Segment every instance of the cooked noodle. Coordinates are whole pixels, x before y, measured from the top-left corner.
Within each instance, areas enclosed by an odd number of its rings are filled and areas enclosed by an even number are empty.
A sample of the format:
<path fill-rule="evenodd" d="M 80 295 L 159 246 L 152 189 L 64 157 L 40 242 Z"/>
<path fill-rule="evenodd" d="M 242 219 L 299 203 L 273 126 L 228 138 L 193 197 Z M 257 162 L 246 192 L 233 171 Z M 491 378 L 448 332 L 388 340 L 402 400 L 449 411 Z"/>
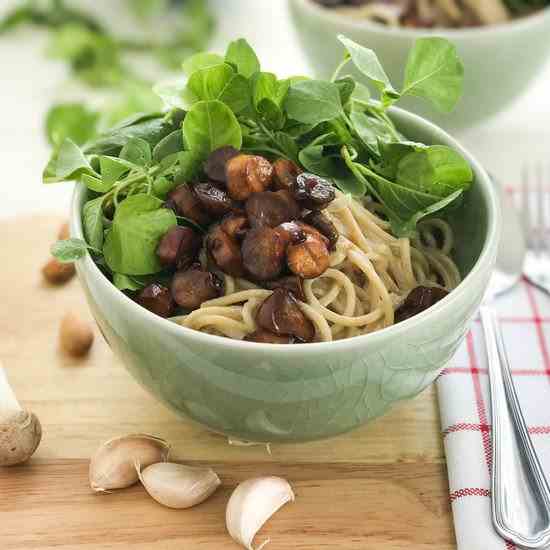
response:
<path fill-rule="evenodd" d="M 328 207 L 325 213 L 339 230 L 340 236 L 331 257 L 330 267 L 318 278 L 304 281 L 305 302 L 299 302 L 300 308 L 316 327 L 316 341 L 328 341 L 362 335 L 394 324 L 394 313 L 412 289 L 420 285 L 440 285 L 450 292 L 460 283 L 461 275 L 450 256 L 454 241 L 453 231 L 447 222 L 438 218 L 419 223 L 418 237 L 413 240 L 394 237 L 390 232 L 390 224 L 378 216 L 379 206 L 367 200 L 363 203 L 339 192 L 337 198 Z M 176 320 L 183 326 L 240 340 L 256 330 L 255 314 L 258 307 L 272 292 L 246 280 L 225 275 L 225 296 L 204 302 L 200 308 Z"/>

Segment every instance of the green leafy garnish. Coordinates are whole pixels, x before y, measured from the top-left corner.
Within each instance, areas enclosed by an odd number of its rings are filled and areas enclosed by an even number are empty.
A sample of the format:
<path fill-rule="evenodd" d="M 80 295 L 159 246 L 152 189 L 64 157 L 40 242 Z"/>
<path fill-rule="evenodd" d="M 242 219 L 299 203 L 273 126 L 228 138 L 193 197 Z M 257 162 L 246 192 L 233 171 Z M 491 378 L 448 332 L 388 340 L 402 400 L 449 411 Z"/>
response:
<path fill-rule="evenodd" d="M 96 175 L 88 159 L 83 152 L 71 139 L 68 138 L 63 141 L 59 147 L 54 153 L 44 171 L 43 177 L 44 183 L 51 183 L 77 179 L 84 174 L 91 175 Z"/>
<path fill-rule="evenodd" d="M 129 197 L 122 202 L 117 209 L 112 226 L 107 234 L 103 250 L 106 263 L 113 272 L 129 275 L 144 275 L 151 274 L 161 271 L 162 267 L 156 254 L 156 248 L 161 237 L 173 226 L 177 224 L 176 216 L 172 211 L 162 207 L 162 201 L 154 197 L 144 194 L 137 194 Z"/>
<path fill-rule="evenodd" d="M 447 112 L 452 110 L 462 95 L 463 91 L 463 68 L 454 46 L 442 38 L 425 38 L 418 40 L 410 53 L 405 73 L 405 80 L 402 95 L 408 94 L 429 99 L 440 111 Z"/>
<path fill-rule="evenodd" d="M 65 256 L 69 258 L 85 253 L 87 245 L 104 271 L 111 275 L 117 288 L 133 292 L 143 287 L 151 275 L 164 276 L 156 252 L 161 237 L 175 224 L 192 225 L 201 232 L 205 229 L 173 213 L 168 194 L 179 185 L 205 180 L 204 163 L 210 153 L 225 145 L 274 160 L 283 157 L 298 163 L 304 170 L 328 179 L 343 192 L 358 197 L 368 194 L 380 204 L 396 236 L 413 236 L 419 221 L 451 206 L 467 191 L 473 180 L 472 168 L 458 152 L 445 146 L 418 143 L 408 140 L 393 123 L 390 106 L 406 95 L 422 96 L 440 110 L 450 110 L 459 99 L 462 89 L 463 68 L 452 45 L 442 38 L 427 38 L 417 41 L 410 54 L 401 92 L 392 85 L 374 52 L 346 38 L 340 37 L 348 52 L 330 82 L 297 76 L 284 78 L 262 70 L 256 53 L 243 38 L 230 43 L 225 55 L 198 53 L 183 62 L 184 77 L 180 82 L 156 85 L 155 90 L 165 104 L 166 112 L 137 113 L 107 130 L 100 129 L 104 115 L 97 119 L 78 106 L 60 110 L 53 119 L 66 117 L 71 132 L 65 133 L 50 125 L 51 140 L 56 146 L 44 175 L 44 181 L 78 180 L 89 188 L 90 200 L 84 205 L 82 216 L 86 243 Z M 365 78 L 363 83 L 341 73 L 352 61 Z M 92 129 L 85 132 L 74 122 L 79 112 Z"/>
<path fill-rule="evenodd" d="M 260 63 L 256 54 L 246 40 L 241 38 L 229 44 L 225 57 L 225 61 L 235 67 L 238 73 L 242 75 L 246 78 L 249 78 L 256 73 L 260 71 Z"/>
<path fill-rule="evenodd" d="M 56 105 L 50 109 L 47 115 L 45 124 L 47 137 L 50 143 L 54 146 L 60 145 L 67 137 L 73 140 L 76 144 L 81 145 L 85 143 L 96 135 L 96 129 L 100 118 L 98 113 L 81 103 L 67 103 Z"/>
<path fill-rule="evenodd" d="M 290 118 L 299 122 L 306 124 L 317 124 L 338 118 L 343 113 L 340 95 L 340 91 L 337 85 L 333 83 L 313 80 L 305 80 L 296 83 L 291 86 L 286 100 L 285 107 Z"/>
<path fill-rule="evenodd" d="M 188 113 L 183 124 L 183 132 L 186 144 L 190 149 L 206 157 L 209 153 L 225 145 L 230 145 L 240 150 L 242 143 L 242 132 L 238 121 L 231 109 L 219 100 L 210 101 L 202 101 L 194 105 Z"/>
<path fill-rule="evenodd" d="M 97 251 L 97 250 L 87 244 L 87 243 L 80 239 L 71 238 L 71 239 L 57 241 L 51 248 L 52 255 L 62 263 L 71 263 L 84 257 L 89 249 Z"/>

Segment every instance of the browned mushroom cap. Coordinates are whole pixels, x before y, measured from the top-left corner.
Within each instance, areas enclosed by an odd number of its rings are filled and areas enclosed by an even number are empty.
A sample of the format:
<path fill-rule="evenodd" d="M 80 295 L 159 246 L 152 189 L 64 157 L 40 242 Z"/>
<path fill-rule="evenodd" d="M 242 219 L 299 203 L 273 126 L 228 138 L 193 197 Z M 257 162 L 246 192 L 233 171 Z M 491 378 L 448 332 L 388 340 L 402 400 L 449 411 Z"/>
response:
<path fill-rule="evenodd" d="M 208 225 L 210 222 L 210 218 L 207 213 L 203 210 L 192 188 L 187 184 L 182 184 L 172 191 L 168 196 L 165 205 L 169 207 L 174 204 L 176 214 L 184 217 L 200 225 Z"/>
<path fill-rule="evenodd" d="M 325 214 L 320 211 L 311 211 L 308 215 L 304 217 L 304 221 L 316 229 L 328 239 L 330 249 L 333 250 L 339 237 L 338 231 L 333 223 Z"/>
<path fill-rule="evenodd" d="M 280 158 L 273 165 L 274 172 L 273 177 L 273 184 L 276 190 L 280 190 L 282 189 L 291 191 L 296 182 L 296 178 L 302 171 L 295 163 L 289 160 Z"/>
<path fill-rule="evenodd" d="M 303 280 L 299 277 L 295 275 L 290 275 L 288 276 L 282 277 L 276 280 L 266 282 L 263 286 L 268 289 L 274 290 L 278 288 L 283 288 L 287 290 L 293 294 L 298 300 L 302 301 L 306 300 L 305 294 L 303 288 Z"/>
<path fill-rule="evenodd" d="M 431 287 L 419 286 L 412 290 L 407 297 L 402 305 L 395 311 L 395 322 L 398 323 L 416 315 L 427 309 L 448 295 L 448 291 L 440 287 Z"/>
<path fill-rule="evenodd" d="M 174 226 L 164 235 L 160 242 L 156 252 L 162 265 L 166 267 L 173 267 L 177 265 L 178 269 L 183 269 L 189 266 L 194 260 L 201 246 L 201 238 L 191 227 Z"/>
<path fill-rule="evenodd" d="M 174 308 L 174 302 L 170 293 L 169 289 L 157 283 L 153 283 L 141 290 L 138 294 L 135 299 L 138 304 L 152 312 L 162 317 L 166 318 L 172 315 Z"/>
<path fill-rule="evenodd" d="M 282 223 L 297 219 L 300 215 L 300 209 L 297 203 L 289 192 L 284 190 L 275 192 L 267 191 L 252 194 L 248 199 L 245 207 L 251 227 L 256 227 L 264 225 L 275 227 Z"/>
<path fill-rule="evenodd" d="M 331 183 L 324 179 L 313 174 L 303 173 L 297 176 L 293 191 L 294 196 L 301 204 L 304 207 L 311 210 L 322 210 L 331 202 L 335 199 L 335 190 Z"/>
<path fill-rule="evenodd" d="M 257 281 L 263 281 L 275 279 L 280 275 L 285 266 L 285 255 L 288 244 L 288 237 L 281 232 L 267 226 L 260 227 L 251 229 L 247 234 L 242 244 L 242 253 L 244 266 L 248 273 Z"/>
<path fill-rule="evenodd" d="M 199 308 L 202 303 L 208 300 L 216 298 L 222 295 L 223 291 L 223 282 L 214 274 L 201 268 L 200 264 L 195 264 L 188 269 L 177 272 L 172 280 L 171 291 L 173 298 L 178 305 L 186 309 L 192 310 Z"/>
<path fill-rule="evenodd" d="M 260 329 L 256 331 L 247 335 L 244 339 L 246 341 L 260 343 L 283 344 L 293 344 L 295 340 L 292 336 L 288 335 L 278 335 L 266 330 Z"/>
<path fill-rule="evenodd" d="M 288 243 L 296 243 L 303 242 L 306 237 L 306 231 L 303 229 L 304 225 L 303 223 L 296 221 L 292 221 L 283 223 L 276 227 L 276 230 L 286 239 Z"/>
<path fill-rule="evenodd" d="M 239 214 L 228 214 L 221 222 L 221 227 L 226 234 L 238 240 L 242 240 L 246 234 L 249 228 L 249 224 L 248 219 L 245 215 Z"/>
<path fill-rule="evenodd" d="M 207 251 L 211 259 L 220 270 L 229 275 L 236 277 L 240 277 L 244 275 L 243 258 L 241 252 L 241 248 L 236 238 L 226 233 L 219 224 L 210 228 L 207 234 L 205 242 Z"/>
<path fill-rule="evenodd" d="M 229 194 L 234 200 L 243 201 L 247 199 L 252 193 L 265 191 L 271 186 L 273 173 L 273 167 L 269 161 L 262 157 L 241 154 L 229 160 L 226 166 L 226 183 Z"/>
<path fill-rule="evenodd" d="M 204 170 L 207 176 L 212 180 L 223 183 L 226 183 L 226 163 L 232 158 L 240 154 L 238 150 L 231 146 L 224 146 L 212 152 L 208 158 L 204 165 Z"/>
<path fill-rule="evenodd" d="M 315 330 L 313 324 L 302 311 L 293 295 L 287 289 L 276 289 L 260 306 L 256 315 L 256 320 L 259 326 L 264 329 L 279 335 L 291 335 L 304 342 L 309 342 L 315 337 Z"/>
<path fill-rule="evenodd" d="M 235 204 L 229 196 L 226 190 L 220 188 L 212 183 L 208 182 L 194 185 L 193 190 L 202 210 L 206 212 L 211 217 L 215 219 L 223 216 L 229 213 L 235 208 Z"/>
<path fill-rule="evenodd" d="M 310 279 L 318 277 L 329 267 L 330 261 L 330 255 L 328 245 L 328 240 L 314 228 L 306 224 L 301 224 L 301 228 L 306 234 L 306 238 L 301 242 L 290 244 L 287 250 L 287 260 L 288 266 L 293 273 L 305 279 Z"/>

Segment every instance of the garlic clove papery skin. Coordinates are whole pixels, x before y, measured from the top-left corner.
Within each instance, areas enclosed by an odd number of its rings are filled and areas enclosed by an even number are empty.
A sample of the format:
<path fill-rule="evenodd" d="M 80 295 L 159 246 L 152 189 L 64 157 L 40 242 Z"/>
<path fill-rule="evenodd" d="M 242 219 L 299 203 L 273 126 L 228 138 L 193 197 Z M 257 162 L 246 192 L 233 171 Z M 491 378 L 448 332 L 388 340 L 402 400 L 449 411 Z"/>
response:
<path fill-rule="evenodd" d="M 151 465 L 140 472 L 139 476 L 142 483 L 149 494 L 154 500 L 167 507 L 177 509 L 189 508 L 203 502 L 215 492 L 221 483 L 217 474 L 210 468 L 191 467 L 180 464 L 164 462 Z"/>
<path fill-rule="evenodd" d="M 295 499 L 294 494 L 290 485 L 286 480 L 278 477 L 262 477 L 248 480 L 239 484 L 230 497 L 226 510 L 226 523 L 227 529 L 232 538 L 248 550 L 253 550 L 252 542 L 256 534 L 267 520 L 286 503 Z M 265 541 L 255 550 L 259 550 L 269 542 Z"/>
<path fill-rule="evenodd" d="M 42 435 L 42 430 L 40 422 L 37 416 L 33 413 L 22 410 L 15 410 L 8 412 L 3 410 L 0 420 L 0 466 L 11 466 L 25 462 L 33 455 L 40 443 Z"/>
<path fill-rule="evenodd" d="M 94 491 L 102 492 L 129 487 L 138 481 L 139 477 L 135 467 L 136 462 L 144 467 L 160 462 L 165 462 L 168 458 L 170 446 L 165 440 L 146 434 L 133 434 L 112 439 L 100 446 L 95 455 L 91 458 L 89 473 L 90 486 Z"/>

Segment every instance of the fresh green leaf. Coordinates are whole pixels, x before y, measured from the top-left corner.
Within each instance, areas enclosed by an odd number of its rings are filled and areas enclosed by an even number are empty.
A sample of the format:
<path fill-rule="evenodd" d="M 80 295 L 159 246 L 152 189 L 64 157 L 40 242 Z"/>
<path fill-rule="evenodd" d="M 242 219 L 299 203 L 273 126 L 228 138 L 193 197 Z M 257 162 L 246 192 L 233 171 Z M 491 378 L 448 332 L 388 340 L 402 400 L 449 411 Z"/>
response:
<path fill-rule="evenodd" d="M 377 177 L 374 180 L 379 193 L 388 212 L 390 218 L 397 218 L 402 221 L 408 221 L 419 212 L 431 206 L 439 201 L 439 197 L 410 188 L 398 184 L 382 177 Z"/>
<path fill-rule="evenodd" d="M 187 84 L 187 88 L 194 97 L 195 101 L 219 99 L 222 94 L 235 73 L 234 69 L 226 63 L 213 66 L 196 71 L 190 76 Z"/>
<path fill-rule="evenodd" d="M 119 180 L 122 175 L 126 174 L 129 170 L 129 166 L 118 158 L 106 156 L 100 156 L 99 158 L 101 178 L 105 186 L 111 187 Z"/>
<path fill-rule="evenodd" d="M 274 139 L 275 143 L 283 156 L 290 160 L 294 162 L 298 162 L 299 149 L 297 145 L 295 140 L 289 135 L 283 132 L 275 132 Z"/>
<path fill-rule="evenodd" d="M 154 196 L 163 200 L 167 197 L 168 193 L 174 189 L 176 185 L 175 183 L 164 176 L 159 176 L 154 180 L 152 190 Z"/>
<path fill-rule="evenodd" d="M 448 147 L 440 145 L 435 145 L 410 153 L 402 158 L 399 162 L 396 175 L 397 184 L 442 198 L 447 196 L 459 189 L 467 189 L 473 181 L 473 173 L 469 164 L 459 153 Z"/>
<path fill-rule="evenodd" d="M 150 112 L 146 113 L 142 112 L 137 112 L 130 115 L 126 118 L 121 120 L 116 123 L 110 128 L 107 129 L 105 133 L 116 132 L 116 131 L 143 123 L 158 119 L 162 119 L 165 118 L 165 114 L 162 112 Z"/>
<path fill-rule="evenodd" d="M 97 132 L 97 125 L 99 118 L 99 114 L 81 103 L 62 103 L 52 106 L 46 116 L 46 131 L 47 137 L 50 143 L 55 146 L 59 145 L 67 138 L 71 139 L 76 145 L 81 145 L 94 137 Z"/>
<path fill-rule="evenodd" d="M 194 72 L 224 63 L 224 58 L 217 54 L 206 52 L 202 52 L 194 55 L 185 60 L 182 65 L 183 71 L 189 78 Z"/>
<path fill-rule="evenodd" d="M 161 237 L 173 226 L 177 223 L 175 214 L 170 210 L 162 207 L 162 201 L 149 195 L 143 194 L 137 194 L 129 197 L 122 201 L 116 210 L 112 226 L 106 237 L 104 248 L 104 254 L 107 265 L 114 272 L 129 275 L 145 275 L 155 273 L 163 269 L 155 252 Z"/>
<path fill-rule="evenodd" d="M 83 174 L 80 180 L 86 187 L 92 191 L 103 194 L 108 192 L 112 188 L 112 184 L 105 183 L 101 178 L 89 175 L 90 174 Z"/>
<path fill-rule="evenodd" d="M 339 91 L 341 104 L 344 106 L 349 102 L 356 88 L 357 84 L 355 80 L 351 76 L 346 76 L 335 81 L 334 83 L 338 88 Z"/>
<path fill-rule="evenodd" d="M 279 130 L 283 127 L 285 119 L 282 106 L 287 94 L 290 84 L 289 80 L 278 80 L 274 73 L 261 72 L 256 74 L 251 78 L 252 100 L 255 110 L 264 123 L 270 128 Z"/>
<path fill-rule="evenodd" d="M 199 151 L 185 151 L 178 154 L 178 167 L 173 180 L 179 184 L 196 180 L 201 170 L 204 157 Z"/>
<path fill-rule="evenodd" d="M 389 179 L 395 180 L 400 162 L 405 156 L 416 151 L 421 151 L 428 147 L 424 144 L 412 142 L 388 142 L 381 139 L 377 143 L 380 160 L 376 162 L 371 161 L 371 164 L 378 173 Z"/>
<path fill-rule="evenodd" d="M 80 259 L 86 255 L 89 247 L 84 240 L 72 238 L 70 239 L 57 241 L 51 248 L 51 253 L 56 259 L 62 263 L 72 263 Z"/>
<path fill-rule="evenodd" d="M 69 180 L 77 180 L 84 174 L 97 176 L 83 152 L 71 139 L 67 138 L 61 144 L 54 152 L 43 173 L 43 183 L 51 183 Z"/>
<path fill-rule="evenodd" d="M 246 78 L 250 78 L 255 73 L 260 71 L 260 63 L 256 54 L 253 49 L 245 39 L 241 38 L 230 43 L 227 49 L 225 57 L 226 62 L 236 67 L 237 71 Z"/>
<path fill-rule="evenodd" d="M 339 154 L 326 154 L 326 148 L 334 147 L 339 141 L 336 135 L 331 133 L 320 137 L 308 146 L 301 150 L 299 154 L 299 159 L 300 163 L 307 171 L 328 179 L 336 185 L 343 192 L 358 196 L 363 195 L 366 189 L 362 182 L 353 175 L 349 170 Z"/>
<path fill-rule="evenodd" d="M 84 147 L 85 154 L 101 154 L 113 156 L 118 156 L 122 148 L 133 138 L 139 138 L 145 140 L 153 147 L 163 138 L 174 131 L 179 129 L 185 113 L 180 110 L 176 110 L 171 116 L 155 114 L 151 115 L 146 115 L 140 114 L 120 124 L 116 127 L 101 135 L 96 139 Z"/>
<path fill-rule="evenodd" d="M 120 158 L 139 166 L 147 166 L 151 163 L 152 157 L 151 145 L 146 141 L 138 137 L 132 138 L 125 144 L 120 153 Z"/>
<path fill-rule="evenodd" d="M 169 176 L 174 174 L 177 169 L 179 158 L 180 153 L 171 153 L 163 158 L 157 166 L 158 170 L 157 175 L 160 176 Z"/>
<path fill-rule="evenodd" d="M 194 105 L 185 118 L 183 126 L 183 131 L 186 144 L 191 150 L 201 154 L 205 157 L 211 152 L 225 145 L 230 145 L 239 150 L 242 146 L 242 132 L 239 123 L 231 109 L 219 100 L 202 101 Z"/>
<path fill-rule="evenodd" d="M 285 103 L 285 108 L 290 118 L 296 121 L 306 124 L 316 124 L 333 119 L 339 116 L 343 113 L 339 89 L 336 84 L 318 80 L 304 80 L 291 85 Z"/>
<path fill-rule="evenodd" d="M 252 116 L 252 101 L 250 84 L 249 80 L 239 74 L 235 74 L 226 85 L 218 98 L 224 103 L 229 106 L 232 111 L 237 115 L 242 114 Z"/>
<path fill-rule="evenodd" d="M 371 152 L 372 154 L 377 155 L 379 154 L 378 146 L 380 142 L 389 142 L 395 140 L 395 134 L 385 121 L 375 117 L 367 116 L 364 112 L 353 110 L 350 115 L 350 119 L 353 129 L 357 135 Z"/>
<path fill-rule="evenodd" d="M 84 236 L 89 245 L 98 250 L 102 250 L 103 246 L 104 234 L 103 205 L 104 197 L 99 197 L 85 203 L 83 210 L 82 216 Z"/>
<path fill-rule="evenodd" d="M 337 118 L 330 121 L 326 123 L 330 129 L 337 137 L 339 144 L 352 144 L 353 140 L 352 134 L 345 121 L 341 118 Z"/>
<path fill-rule="evenodd" d="M 113 283 L 119 290 L 136 291 L 140 290 L 146 286 L 146 283 L 139 279 L 135 277 L 130 277 L 130 276 L 118 273 L 113 273 Z"/>
<path fill-rule="evenodd" d="M 402 95 L 412 95 L 430 100 L 440 111 L 447 112 L 451 111 L 456 105 L 463 93 L 463 83 L 464 69 L 461 61 L 457 54 L 455 46 L 445 39 L 436 37 L 418 39 L 409 55 L 405 73 L 405 80 Z"/>
<path fill-rule="evenodd" d="M 187 82 L 164 81 L 153 85 L 153 91 L 164 103 L 168 108 L 188 109 L 196 99 L 188 93 Z"/>
<path fill-rule="evenodd" d="M 352 99 L 359 102 L 364 103 L 369 103 L 371 100 L 371 96 L 369 88 L 361 83 L 357 81 L 352 95 Z"/>
<path fill-rule="evenodd" d="M 400 97 L 400 94 L 394 89 L 377 56 L 374 51 L 358 44 L 342 35 L 338 35 L 338 39 L 346 48 L 349 53 L 354 64 L 376 87 L 382 93 L 382 103 L 391 103 Z"/>
<path fill-rule="evenodd" d="M 404 222 L 399 219 L 394 217 L 390 219 L 393 233 L 398 237 L 412 237 L 415 233 L 417 224 L 424 218 L 442 210 L 453 203 L 463 194 L 463 190 L 458 190 L 446 197 L 417 212 L 408 220 Z"/>
<path fill-rule="evenodd" d="M 155 146 L 152 153 L 154 162 L 158 163 L 171 154 L 178 153 L 184 150 L 183 138 L 183 134 L 181 130 L 176 130 L 164 138 Z"/>

